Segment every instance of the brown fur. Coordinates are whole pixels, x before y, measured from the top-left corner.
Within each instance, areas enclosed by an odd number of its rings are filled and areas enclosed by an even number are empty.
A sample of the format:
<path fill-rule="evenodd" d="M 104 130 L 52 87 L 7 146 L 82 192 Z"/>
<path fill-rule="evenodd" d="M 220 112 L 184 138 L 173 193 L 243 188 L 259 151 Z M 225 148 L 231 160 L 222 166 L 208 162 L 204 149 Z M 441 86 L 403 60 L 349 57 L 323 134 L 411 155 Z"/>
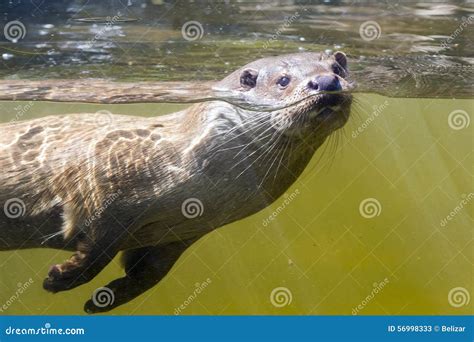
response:
<path fill-rule="evenodd" d="M 52 266 L 44 284 L 46 290 L 56 292 L 71 289 L 89 281 L 104 268 L 119 251 L 125 250 L 125 266 L 126 276 L 107 285 L 115 294 L 114 304 L 99 308 L 90 300 L 86 305 L 86 312 L 107 311 L 132 299 L 161 280 L 186 248 L 209 231 L 252 214 L 267 206 L 286 191 L 304 169 L 315 151 L 333 131 L 344 125 L 349 115 L 351 96 L 345 93 L 321 94 L 307 87 L 308 82 L 318 75 L 329 75 L 338 79 L 343 90 L 347 90 L 345 58 L 340 52 L 332 57 L 311 52 L 263 59 L 249 64 L 215 84 L 215 92 L 237 103 L 255 105 L 258 109 L 273 104 L 278 110 L 253 112 L 228 102 L 214 101 L 194 105 L 183 111 L 155 118 L 101 114 L 78 114 L 48 117 L 27 121 L 0 125 L 0 204 L 13 199 L 22 201 L 25 211 L 23 216 L 11 218 L 5 210 L 0 215 L 0 250 L 43 247 L 74 250 L 73 256 L 64 263 Z M 191 219 L 183 214 L 182 205 L 190 198 L 196 198 L 202 203 L 203 213 Z M 291 82 L 286 88 L 275 85 L 282 74 L 291 76 Z M 242 83 L 242 73 L 247 70 L 256 77 L 255 83 Z M 340 107 L 322 112 L 324 100 Z M 288 126 L 280 127 L 273 122 L 274 118 L 287 120 Z M 339 77 L 333 74 L 334 66 L 342 64 L 343 70 Z"/>

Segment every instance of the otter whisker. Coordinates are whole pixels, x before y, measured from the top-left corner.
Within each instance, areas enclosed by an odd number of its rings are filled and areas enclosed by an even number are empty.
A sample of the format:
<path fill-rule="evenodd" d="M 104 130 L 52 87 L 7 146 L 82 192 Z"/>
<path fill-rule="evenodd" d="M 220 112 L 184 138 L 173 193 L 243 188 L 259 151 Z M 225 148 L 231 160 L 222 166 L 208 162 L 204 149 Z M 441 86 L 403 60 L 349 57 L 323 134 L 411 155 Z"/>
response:
<path fill-rule="evenodd" d="M 273 184 L 274 184 L 277 178 L 278 173 L 280 168 L 282 164 L 283 157 L 285 156 L 286 151 L 289 145 L 290 146 L 294 143 L 289 139 L 287 139 L 287 142 L 284 147 L 281 153 L 281 156 L 278 163 L 273 180 Z"/>
<path fill-rule="evenodd" d="M 260 146 L 241 160 L 234 164 L 231 168 L 232 169 L 233 169 L 240 164 L 244 162 L 249 158 L 251 158 L 254 154 L 258 152 L 262 149 L 266 147 L 269 142 L 265 142 L 264 144 Z M 244 150 L 247 146 L 251 146 L 253 142 L 249 142 L 249 143 L 245 145 Z M 270 137 L 271 135 L 271 133 L 264 137 L 265 138 Z M 235 155 L 234 158 L 232 159 L 235 159 Z"/>
<path fill-rule="evenodd" d="M 255 131 L 264 126 L 268 123 L 266 121 L 263 114 L 257 118 L 256 119 L 244 122 L 240 125 L 237 127 L 242 128 L 246 125 L 250 124 L 263 118 L 264 120 L 254 127 L 252 127 L 252 130 Z M 244 135 L 249 135 L 248 131 L 243 130 L 242 132 L 237 135 L 232 137 L 233 138 L 227 139 L 223 139 L 224 141 L 220 144 L 215 147 L 218 148 L 235 140 Z M 226 136 L 229 132 L 225 132 L 223 136 L 225 138 Z M 219 134 L 214 135 L 218 137 Z"/>
<path fill-rule="evenodd" d="M 250 147 L 250 144 L 258 142 L 264 139 L 262 136 L 264 134 L 274 129 L 272 126 L 265 128 L 264 130 L 254 137 L 252 137 L 252 141 L 249 144 Z M 246 148 L 247 147 L 245 147 L 234 156 L 234 159 L 242 153 Z M 271 133 L 272 139 L 275 133 Z M 259 128 L 262 127 L 261 125 Z"/>
<path fill-rule="evenodd" d="M 266 155 L 264 154 L 260 154 L 253 162 L 240 173 L 238 174 L 236 178 L 238 178 L 244 173 L 251 167 L 261 158 Z M 252 153 L 253 154 L 265 147 L 266 147 L 266 144 L 265 144 L 261 146 L 258 149 Z M 240 162 L 236 164 L 236 165 L 240 164 Z M 233 169 L 235 167 L 234 165 Z M 246 159 L 249 157 L 245 158 Z M 271 140 L 270 141 L 271 143 Z"/>
<path fill-rule="evenodd" d="M 261 188 L 267 176 L 272 169 L 273 166 L 275 162 L 278 158 L 279 153 L 281 152 L 281 147 L 280 149 L 276 148 L 273 152 L 269 159 L 269 163 L 273 158 L 273 160 L 267 170 L 262 179 L 262 180 L 257 188 Z M 266 154 L 273 150 L 276 146 L 277 147 L 280 140 L 283 136 L 283 134 L 280 134 L 272 145 L 271 149 L 269 149 L 264 153 Z"/>
<path fill-rule="evenodd" d="M 213 156 L 222 151 L 226 149 L 221 149 L 219 148 L 225 145 L 230 145 L 231 142 L 245 135 L 249 135 L 249 132 L 244 130 L 244 131 L 238 134 L 238 135 L 226 140 L 227 139 L 223 139 L 224 141 L 220 144 L 216 146 L 213 148 L 214 152 L 213 151 Z M 266 122 L 260 122 L 253 130 L 253 131 L 257 131 L 261 128 L 266 126 Z M 244 146 L 243 150 L 244 148 L 250 144 L 254 143 L 256 138 L 252 138 L 248 143 L 242 144 L 239 146 Z"/>
<path fill-rule="evenodd" d="M 46 235 L 42 237 L 43 241 L 42 239 L 41 245 L 43 245 L 49 240 L 59 235 L 62 235 L 63 233 L 64 232 L 60 230 L 60 231 L 50 234 Z"/>
<path fill-rule="evenodd" d="M 251 140 L 248 145 L 241 150 L 233 157 L 234 159 L 240 155 L 246 148 L 246 147 L 259 142 L 265 139 L 270 136 L 273 136 L 274 133 L 271 132 L 269 133 L 268 132 L 272 130 L 272 127 L 269 127 L 264 130 L 257 135 L 253 137 L 251 137 Z M 264 136 L 267 132 L 268 133 L 268 134 Z"/>
<path fill-rule="evenodd" d="M 251 119 L 247 119 L 247 118 L 242 119 L 241 123 L 236 125 L 229 130 L 228 130 L 223 133 L 221 132 L 211 135 L 211 137 L 222 136 L 225 138 L 230 134 L 237 130 L 242 128 L 247 125 L 251 125 L 260 120 L 262 120 L 262 124 L 266 122 L 266 117 L 267 117 L 266 113 L 258 113 L 258 115 L 257 115 Z M 238 136 L 231 138 L 234 139 Z"/>
<path fill-rule="evenodd" d="M 229 145 L 229 143 L 244 135 L 250 135 L 248 131 L 244 131 L 242 132 L 230 139 L 225 140 L 220 144 L 214 147 L 214 149 L 216 149 L 220 147 L 225 145 Z M 259 131 L 257 130 L 265 126 L 266 124 L 265 122 L 261 122 L 255 127 L 254 131 Z M 247 143 L 239 145 L 237 146 L 245 146 L 254 142 L 255 138 L 255 137 L 248 143 Z M 216 153 L 228 149 L 230 148 L 224 148 L 225 149 L 220 149 L 216 151 Z M 232 149 L 236 147 L 232 147 L 229 149 Z"/>

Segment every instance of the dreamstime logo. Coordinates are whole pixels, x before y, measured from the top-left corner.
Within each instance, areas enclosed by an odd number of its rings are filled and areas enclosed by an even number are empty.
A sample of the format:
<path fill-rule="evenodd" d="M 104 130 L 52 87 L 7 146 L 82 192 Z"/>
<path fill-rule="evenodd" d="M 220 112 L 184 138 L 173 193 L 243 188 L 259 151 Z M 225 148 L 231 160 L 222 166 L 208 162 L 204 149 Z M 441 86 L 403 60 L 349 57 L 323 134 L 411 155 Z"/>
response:
<path fill-rule="evenodd" d="M 450 305 L 456 308 L 458 308 L 469 304 L 470 300 L 470 296 L 469 292 L 466 288 L 462 287 L 455 287 L 450 290 L 448 294 L 448 301 Z"/>
<path fill-rule="evenodd" d="M 175 315 L 179 315 L 203 292 L 212 282 L 211 278 L 207 278 L 204 282 L 200 283 L 199 282 L 195 283 L 195 287 L 192 293 L 188 296 L 184 302 L 177 307 L 175 308 L 174 313 Z"/>
<path fill-rule="evenodd" d="M 4 27 L 4 35 L 6 39 L 14 43 L 16 43 L 20 40 L 24 38 L 26 35 L 26 27 L 21 21 L 15 20 L 7 23 Z"/>
<path fill-rule="evenodd" d="M 386 8 L 393 11 L 398 9 L 399 3 L 400 0 L 384 0 L 384 6 L 388 7 Z"/>
<path fill-rule="evenodd" d="M 449 222 L 453 220 L 456 215 L 463 210 L 466 205 L 474 198 L 474 193 L 470 192 L 472 193 L 466 194 L 462 194 L 462 198 L 461 200 L 456 207 L 452 210 L 450 212 L 446 217 L 441 220 L 440 224 L 441 228 L 447 226 Z"/>
<path fill-rule="evenodd" d="M 7 310 L 15 301 L 19 299 L 21 295 L 25 292 L 28 287 L 34 283 L 33 278 L 28 278 L 30 279 L 26 282 L 22 283 L 21 282 L 17 284 L 18 288 L 12 296 L 1 306 L 0 307 L 0 312 L 3 312 Z"/>
<path fill-rule="evenodd" d="M 270 301 L 272 305 L 278 308 L 279 308 L 290 305 L 292 301 L 293 298 L 292 293 L 288 288 L 284 287 L 278 287 L 273 289 L 270 295 Z"/>
<path fill-rule="evenodd" d="M 373 287 L 371 291 L 362 301 L 362 302 L 352 309 L 352 315 L 356 315 L 360 313 L 360 311 L 364 309 L 376 296 L 376 295 L 382 291 L 389 282 L 389 278 L 385 278 L 382 282 L 375 282 L 373 283 Z"/>
<path fill-rule="evenodd" d="M 14 122 L 19 120 L 33 107 L 34 103 L 33 101 L 29 101 L 27 104 L 23 105 L 19 105 L 14 108 L 15 111 L 17 112 L 14 118 L 10 120 L 10 122 Z"/>
<path fill-rule="evenodd" d="M 470 119 L 469 115 L 466 111 L 462 110 L 453 110 L 448 116 L 448 123 L 451 129 L 456 130 L 460 130 L 466 128 L 470 125 Z"/>
<path fill-rule="evenodd" d="M 377 199 L 373 198 L 367 198 L 362 201 L 361 202 L 359 206 L 359 211 L 362 217 L 367 218 L 373 218 L 380 215 L 382 208 L 381 204 Z"/>
<path fill-rule="evenodd" d="M 4 212 L 7 217 L 12 219 L 19 218 L 19 217 L 24 215 L 26 210 L 26 206 L 24 202 L 20 199 L 18 198 L 12 198 L 7 200 L 4 204 Z"/>
<path fill-rule="evenodd" d="M 96 112 L 94 118 L 94 123 L 99 127 L 105 127 L 109 125 L 113 122 L 113 115 L 110 111 L 106 110 L 100 110 Z"/>
<path fill-rule="evenodd" d="M 271 114 L 270 121 L 271 126 L 277 130 L 284 130 L 289 128 L 292 123 L 292 120 L 289 116 L 276 112 Z"/>
<path fill-rule="evenodd" d="M 188 198 L 182 203 L 181 210 L 182 214 L 187 218 L 192 219 L 203 215 L 204 209 L 203 203 L 198 199 L 196 198 Z"/>
<path fill-rule="evenodd" d="M 123 13 L 119 12 L 117 14 L 112 17 L 108 16 L 107 18 L 106 16 L 106 22 L 104 26 L 99 29 L 95 35 L 88 43 L 89 47 L 93 46 L 94 43 L 98 40 L 104 35 L 105 35 L 107 31 L 111 30 L 113 25 L 122 18 L 122 14 Z"/>
<path fill-rule="evenodd" d="M 33 327 L 29 324 L 30 327 L 24 327 L 8 326 L 4 331 L 6 335 L 21 336 L 46 336 L 57 335 L 85 335 L 85 328 L 60 328 L 52 327 L 51 323 L 47 322 L 42 326 L 33 326 Z"/>
<path fill-rule="evenodd" d="M 379 24 L 375 21 L 367 21 L 363 23 L 362 23 L 359 28 L 359 33 L 362 39 L 366 41 L 371 41 L 380 38 L 381 34 L 381 28 Z"/>
<path fill-rule="evenodd" d="M 467 17 L 462 17 L 460 25 L 457 28 L 449 37 L 442 42 L 441 47 L 445 49 L 447 49 L 452 42 L 462 33 L 467 26 L 473 23 L 474 23 L 474 16 L 472 15 L 471 15 Z"/>
<path fill-rule="evenodd" d="M 272 42 L 275 41 L 281 36 L 282 32 L 289 28 L 296 20 L 300 18 L 300 14 L 297 10 L 292 16 L 287 18 L 283 24 L 276 30 L 272 37 L 265 42 L 263 46 L 264 49 L 267 49 Z M 305 10 L 305 7 L 300 10 Z"/>
<path fill-rule="evenodd" d="M 101 308 L 112 305 L 115 301 L 115 297 L 114 293 L 110 288 L 106 287 L 99 287 L 93 292 L 92 299 L 93 302 L 96 307 L 101 307 Z"/>
<path fill-rule="evenodd" d="M 283 212 L 283 210 L 289 206 L 289 205 L 300 193 L 299 189 L 294 189 L 296 190 L 289 194 L 285 193 L 283 197 L 284 197 L 284 199 L 280 205 L 273 211 L 271 215 L 270 215 L 262 221 L 263 226 L 266 227 L 270 224 L 271 221 L 275 220 L 278 215 Z"/>
<path fill-rule="evenodd" d="M 201 39 L 203 37 L 204 31 L 203 27 L 201 23 L 197 21 L 187 21 L 182 27 L 181 32 L 184 39 L 188 41 L 193 41 Z"/>
<path fill-rule="evenodd" d="M 368 116 L 366 120 L 355 130 L 352 132 L 352 136 L 354 139 L 358 137 L 378 116 L 388 107 L 389 103 L 386 99 L 383 104 L 377 106 L 373 106 L 373 111 L 370 116 Z"/>
<path fill-rule="evenodd" d="M 100 218 L 102 214 L 115 200 L 119 198 L 122 193 L 122 192 L 119 188 L 118 191 L 110 194 L 106 197 L 101 206 L 100 206 L 93 212 L 91 216 L 86 219 L 84 223 L 85 226 L 88 227 L 96 220 Z"/>

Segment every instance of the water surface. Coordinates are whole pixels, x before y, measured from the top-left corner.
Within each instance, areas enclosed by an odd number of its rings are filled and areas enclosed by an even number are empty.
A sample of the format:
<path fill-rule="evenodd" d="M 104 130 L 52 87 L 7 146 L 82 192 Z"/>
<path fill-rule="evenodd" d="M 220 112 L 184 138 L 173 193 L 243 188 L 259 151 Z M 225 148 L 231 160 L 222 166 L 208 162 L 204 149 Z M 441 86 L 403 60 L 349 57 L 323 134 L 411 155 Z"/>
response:
<path fill-rule="evenodd" d="M 299 51 L 345 51 L 349 56 L 353 78 L 359 83 L 352 117 L 338 136 L 334 135 L 316 154 L 300 179 L 272 206 L 250 217 L 209 234 L 188 250 L 162 282 L 132 302 L 114 310 L 111 314 L 175 314 L 183 304 L 182 314 L 473 314 L 472 300 L 464 305 L 453 305 L 452 289 L 463 288 L 471 298 L 474 293 L 473 279 L 472 124 L 472 24 L 459 31 L 460 24 L 472 13 L 472 6 L 462 1 L 439 3 L 336 1 L 321 2 L 287 1 L 268 3 L 239 2 L 217 3 L 197 2 L 191 5 L 165 1 L 109 1 L 108 6 L 76 1 L 49 1 L 36 11 L 18 1 L 2 2 L 0 12 L 5 22 L 19 19 L 26 25 L 27 35 L 16 43 L 0 39 L 0 77 L 4 79 L 72 79 L 103 78 L 115 81 L 201 81 L 218 79 L 244 64 L 259 57 Z M 41 285 L 50 265 L 66 259 L 70 253 L 51 250 L 0 251 L 0 304 L 8 303 L 18 286 L 32 279 L 32 285 L 1 314 L 82 314 L 82 306 L 95 289 L 123 275 L 117 258 L 91 282 L 73 290 L 53 295 L 45 292 Z M 107 110 L 119 114 L 155 116 L 175 111 L 186 106 L 164 104 L 100 105 L 30 101 L 26 102 L 0 102 L 1 122 L 60 114 Z M 202 38 L 190 41 L 184 39 L 181 29 L 188 21 L 198 21 L 203 27 Z M 364 40 L 359 31 L 361 24 L 373 20 L 382 28 L 378 39 Z M 280 307 L 271 300 L 272 291 L 285 287 L 286 305 Z M 210 284 L 191 302 L 184 305 L 204 281 Z M 107 26 L 107 20 L 119 14 L 120 19 Z M 104 24 L 97 17 L 109 17 Z M 89 21 L 76 21 L 82 18 L 96 18 Z M 457 29 L 459 33 L 445 44 Z"/>
<path fill-rule="evenodd" d="M 472 90 L 474 45 L 472 40 L 473 8 L 469 1 L 432 2 L 394 1 L 331 1 L 207 2 L 147 1 L 143 0 L 90 2 L 74 1 L 45 1 L 38 10 L 33 4 L 14 0 L 0 4 L 0 12 L 5 23 L 14 20 L 20 20 L 25 26 L 26 35 L 14 44 L 5 39 L 0 41 L 1 60 L 0 77 L 7 78 L 45 79 L 58 78 L 108 78 L 116 80 L 176 80 L 180 81 L 220 79 L 223 75 L 251 61 L 264 56 L 302 51 L 329 51 L 343 50 L 349 55 L 353 77 L 359 82 L 359 91 L 369 91 L 390 96 L 415 96 L 455 98 L 471 98 Z"/>

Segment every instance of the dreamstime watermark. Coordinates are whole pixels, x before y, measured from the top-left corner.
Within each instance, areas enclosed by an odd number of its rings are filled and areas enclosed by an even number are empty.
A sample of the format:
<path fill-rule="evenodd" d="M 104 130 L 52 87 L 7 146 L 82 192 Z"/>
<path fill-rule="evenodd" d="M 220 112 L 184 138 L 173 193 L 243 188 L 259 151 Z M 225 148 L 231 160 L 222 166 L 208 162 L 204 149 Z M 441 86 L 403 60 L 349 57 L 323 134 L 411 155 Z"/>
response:
<path fill-rule="evenodd" d="M 359 211 L 362 217 L 370 219 L 380 215 L 382 210 L 382 206 L 380 202 L 375 198 L 366 198 L 360 202 L 359 209 Z"/>
<path fill-rule="evenodd" d="M 174 315 L 179 315 L 204 291 L 212 282 L 211 278 L 207 278 L 204 282 L 200 283 L 196 283 L 192 294 L 188 296 L 186 300 L 181 304 L 177 307 L 176 307 L 174 311 Z"/>
<path fill-rule="evenodd" d="M 14 20 L 9 22 L 5 24 L 4 29 L 4 37 L 8 40 L 13 43 L 17 43 L 21 39 L 25 38 L 27 31 L 25 26 L 22 22 L 18 20 Z"/>
<path fill-rule="evenodd" d="M 4 204 L 4 212 L 7 217 L 11 219 L 15 219 L 25 215 L 26 210 L 26 206 L 23 200 L 22 200 L 18 198 L 12 198 L 7 200 Z"/>
<path fill-rule="evenodd" d="M 469 127 L 470 123 L 470 117 L 469 115 L 466 111 L 462 110 L 453 110 L 448 116 L 448 124 L 451 129 L 456 130 L 460 130 Z"/>
<path fill-rule="evenodd" d="M 367 129 L 370 124 L 387 108 L 389 104 L 388 100 L 385 100 L 385 102 L 377 106 L 374 106 L 372 112 L 361 125 L 357 127 L 357 129 L 352 132 L 352 138 L 357 138 L 361 133 Z"/>
<path fill-rule="evenodd" d="M 106 127 L 110 125 L 113 121 L 114 119 L 113 115 L 110 111 L 106 110 L 98 110 L 94 115 L 94 124 L 99 127 Z"/>
<path fill-rule="evenodd" d="M 380 25 L 375 21 L 365 21 L 360 25 L 359 30 L 360 37 L 365 41 L 372 41 L 377 39 L 380 38 L 382 31 Z"/>
<path fill-rule="evenodd" d="M 286 287 L 276 287 L 271 291 L 270 296 L 270 301 L 272 305 L 278 308 L 284 307 L 289 305 L 292 303 L 293 297 L 292 292 Z"/>
<path fill-rule="evenodd" d="M 181 208 L 182 215 L 189 219 L 191 219 L 199 217 L 203 215 L 204 211 L 204 207 L 202 202 L 197 198 L 188 198 L 182 203 Z"/>
<path fill-rule="evenodd" d="M 19 105 L 15 107 L 14 106 L 15 113 L 16 111 L 15 117 L 10 120 L 10 123 L 18 121 L 33 107 L 34 103 L 33 101 L 29 101 L 25 104 L 23 105 Z"/>
<path fill-rule="evenodd" d="M 103 212 L 122 194 L 122 191 L 119 189 L 117 192 L 113 193 L 107 195 L 101 206 L 94 211 L 91 216 L 88 217 L 84 223 L 85 226 L 88 227 L 96 220 L 100 218 Z"/>
<path fill-rule="evenodd" d="M 352 309 L 352 315 L 356 315 L 368 305 L 375 297 L 378 293 L 382 291 L 389 282 L 389 278 L 385 278 L 382 282 L 377 282 L 373 283 L 373 288 L 371 292 L 362 300 L 362 302 Z"/>
<path fill-rule="evenodd" d="M 44 323 L 44 327 L 36 328 L 19 328 L 10 326 L 5 329 L 5 334 L 8 335 L 85 335 L 85 328 L 53 328 L 50 323 Z"/>
<path fill-rule="evenodd" d="M 122 16 L 122 12 L 117 12 L 117 15 L 112 16 L 114 17 L 107 16 L 105 24 L 98 31 L 94 36 L 93 38 L 89 40 L 87 44 L 88 44 L 89 47 L 92 47 L 96 41 L 106 34 L 106 31 L 109 31 L 116 22 L 119 21 Z"/>
<path fill-rule="evenodd" d="M 470 301 L 470 294 L 468 290 L 466 288 L 462 287 L 455 287 L 450 290 L 448 294 L 448 301 L 450 305 L 456 308 L 460 308 L 460 307 L 468 305 Z"/>
<path fill-rule="evenodd" d="M 300 18 L 300 12 L 296 11 L 292 16 L 288 17 L 284 20 L 284 23 L 280 26 L 278 28 L 272 36 L 272 37 L 267 40 L 263 45 L 263 49 L 268 49 L 271 43 L 275 41 L 280 37 L 284 30 L 288 29 L 294 22 Z M 304 11 L 304 8 L 300 9 Z"/>
<path fill-rule="evenodd" d="M 441 227 L 445 227 L 450 221 L 452 221 L 457 214 L 464 209 L 464 208 L 474 197 L 474 193 L 470 192 L 472 193 L 466 194 L 468 195 L 464 194 L 460 197 L 462 197 L 461 201 L 453 208 L 447 216 L 440 221 L 440 225 Z"/>
<path fill-rule="evenodd" d="M 292 193 L 289 194 L 285 193 L 284 195 L 284 199 L 282 203 L 266 218 L 262 221 L 262 226 L 267 227 L 269 223 L 275 219 L 284 209 L 288 207 L 288 206 L 300 193 L 299 189 L 295 189 Z"/>
<path fill-rule="evenodd" d="M 33 279 L 29 277 L 29 280 L 23 283 L 19 283 L 17 284 L 18 288 L 12 296 L 1 306 L 0 307 L 0 312 L 3 312 L 7 310 L 14 302 L 20 298 L 20 297 L 28 287 L 34 283 Z"/>
<path fill-rule="evenodd" d="M 92 297 L 92 301 L 95 306 L 101 308 L 109 306 L 113 304 L 115 300 L 115 295 L 112 289 L 111 289 L 107 287 L 99 287 L 93 292 Z"/>
<path fill-rule="evenodd" d="M 474 23 L 474 16 L 472 15 L 471 15 L 467 17 L 462 17 L 461 22 L 461 23 L 453 33 L 446 39 L 441 43 L 441 47 L 445 49 L 449 47 L 447 46 L 452 43 L 466 28 L 470 24 Z"/>
<path fill-rule="evenodd" d="M 198 40 L 202 38 L 204 34 L 204 29 L 201 23 L 197 21 L 189 21 L 184 23 L 181 29 L 182 36 L 185 40 L 189 41 L 193 41 Z"/>

